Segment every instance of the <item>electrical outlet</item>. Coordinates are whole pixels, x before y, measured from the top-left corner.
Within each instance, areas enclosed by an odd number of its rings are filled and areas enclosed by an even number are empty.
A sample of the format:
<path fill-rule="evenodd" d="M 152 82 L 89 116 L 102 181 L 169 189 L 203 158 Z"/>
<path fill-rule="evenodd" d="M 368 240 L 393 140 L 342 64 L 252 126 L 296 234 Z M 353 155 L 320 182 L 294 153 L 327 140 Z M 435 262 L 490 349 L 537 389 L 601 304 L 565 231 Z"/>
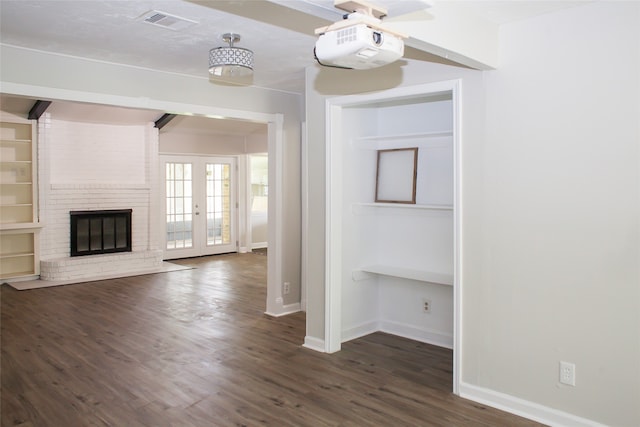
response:
<path fill-rule="evenodd" d="M 422 307 L 424 313 L 430 313 L 431 311 L 432 304 L 431 300 L 424 298 L 423 297 L 422 304 L 423 304 Z"/>
<path fill-rule="evenodd" d="M 283 291 L 283 292 L 285 295 L 290 293 L 290 282 L 284 282 Z"/>
<path fill-rule="evenodd" d="M 567 362 L 561 361 L 560 364 L 559 377 L 560 383 L 572 386 L 575 386 L 575 364 Z"/>

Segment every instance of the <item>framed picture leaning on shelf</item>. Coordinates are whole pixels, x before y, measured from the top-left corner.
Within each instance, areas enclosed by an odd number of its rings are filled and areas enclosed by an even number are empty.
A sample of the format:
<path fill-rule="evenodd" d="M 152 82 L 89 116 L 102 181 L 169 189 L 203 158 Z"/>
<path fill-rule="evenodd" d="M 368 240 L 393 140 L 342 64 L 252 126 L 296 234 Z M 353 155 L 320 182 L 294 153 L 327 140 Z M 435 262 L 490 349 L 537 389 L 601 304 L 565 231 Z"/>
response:
<path fill-rule="evenodd" d="M 418 150 L 417 146 L 410 148 L 386 149 L 377 151 L 377 164 L 376 183 L 375 202 L 414 204 L 416 203 L 416 185 Z"/>

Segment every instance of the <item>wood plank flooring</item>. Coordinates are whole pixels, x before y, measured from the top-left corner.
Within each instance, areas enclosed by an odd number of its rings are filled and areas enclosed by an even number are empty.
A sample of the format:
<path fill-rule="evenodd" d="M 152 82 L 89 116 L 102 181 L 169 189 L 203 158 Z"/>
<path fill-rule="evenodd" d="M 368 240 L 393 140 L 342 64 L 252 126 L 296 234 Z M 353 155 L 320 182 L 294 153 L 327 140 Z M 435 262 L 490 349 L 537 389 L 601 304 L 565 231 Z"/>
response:
<path fill-rule="evenodd" d="M 534 426 L 539 424 L 451 395 L 452 353 L 448 350 L 381 333 L 345 343 L 341 352 L 329 356 L 300 347 L 305 335 L 305 313 L 276 318 L 264 315 L 266 292 L 266 256 L 253 254 L 232 254 L 178 261 L 195 269 L 19 292 L 4 284 L 1 288 L 1 426 L 80 426 L 366 426 Z"/>

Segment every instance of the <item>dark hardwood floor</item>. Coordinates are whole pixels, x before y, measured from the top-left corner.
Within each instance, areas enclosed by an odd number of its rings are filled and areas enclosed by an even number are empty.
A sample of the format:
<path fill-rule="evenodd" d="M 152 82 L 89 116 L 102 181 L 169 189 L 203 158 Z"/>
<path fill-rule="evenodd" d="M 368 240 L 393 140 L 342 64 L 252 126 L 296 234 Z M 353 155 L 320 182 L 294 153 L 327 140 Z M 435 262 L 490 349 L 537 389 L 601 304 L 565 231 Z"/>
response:
<path fill-rule="evenodd" d="M 2 426 L 249 426 L 260 425 L 285 426 L 533 426 L 538 424 L 451 395 L 452 352 L 448 350 L 385 334 L 378 333 L 344 344 L 342 351 L 332 355 L 318 353 L 301 347 L 305 333 L 305 316 L 301 313 L 274 319 L 263 314 L 266 294 L 266 255 L 234 254 L 177 261 L 195 268 L 189 270 L 18 292 L 5 284 L 1 288 L 1 416 Z"/>

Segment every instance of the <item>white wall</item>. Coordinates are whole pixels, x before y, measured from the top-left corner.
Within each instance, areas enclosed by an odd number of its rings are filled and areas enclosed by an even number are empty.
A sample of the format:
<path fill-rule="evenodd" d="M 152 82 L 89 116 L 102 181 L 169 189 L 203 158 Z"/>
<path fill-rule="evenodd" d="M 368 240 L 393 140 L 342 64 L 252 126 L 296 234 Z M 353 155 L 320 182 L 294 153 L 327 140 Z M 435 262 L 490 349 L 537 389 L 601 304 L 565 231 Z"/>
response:
<path fill-rule="evenodd" d="M 255 153 L 263 153 L 268 151 L 268 138 L 266 133 L 257 135 L 250 135 L 246 137 L 239 135 L 204 135 L 172 131 L 166 132 L 160 131 L 160 137 L 159 145 L 161 153 L 182 154 L 237 155 Z"/>
<path fill-rule="evenodd" d="M 51 145 L 49 152 L 50 174 L 50 183 L 124 183 L 145 184 L 147 176 L 147 152 L 146 135 L 148 126 L 144 125 L 130 126 L 73 122 L 58 120 L 52 117 L 49 130 L 51 134 L 49 141 Z"/>
<path fill-rule="evenodd" d="M 594 2 L 505 26 L 501 35 L 501 66 L 497 71 L 481 72 L 412 61 L 402 68 L 393 65 L 369 72 L 350 72 L 312 67 L 307 70 L 307 125 L 309 137 L 309 252 L 307 307 L 307 333 L 310 338 L 324 339 L 324 201 L 313 195 L 324 194 L 324 101 L 326 97 L 455 78 L 462 78 L 462 325 L 462 391 L 468 396 L 556 424 L 578 425 L 590 421 L 619 426 L 640 425 L 640 213 L 640 2 Z M 576 388 L 558 384 L 558 363 L 561 359 L 577 364 Z"/>
<path fill-rule="evenodd" d="M 230 155 L 243 154 L 245 148 L 244 143 L 244 137 L 240 136 L 226 135 L 218 135 L 214 136 L 175 132 L 176 131 L 164 132 L 160 131 L 159 142 L 159 149 L 162 154 L 186 154 Z"/>
<path fill-rule="evenodd" d="M 481 339 L 465 340 L 463 380 L 611 425 L 640 425 L 640 283 L 639 268 L 640 50 L 640 3 L 603 2 L 567 10 L 503 27 L 501 35 L 502 64 L 498 70 L 485 73 L 487 98 L 486 111 L 486 138 L 481 159 L 483 170 L 472 171 L 484 182 L 483 203 L 472 211 L 482 223 L 482 239 L 465 240 L 466 252 L 478 258 L 479 266 L 465 271 L 464 335 Z M 577 375 L 575 388 L 558 385 L 558 361 L 575 362 Z"/>
<path fill-rule="evenodd" d="M 268 149 L 267 138 L 266 134 L 256 133 L 247 136 L 245 140 L 245 144 L 246 148 L 245 149 L 246 153 L 267 153 Z"/>

